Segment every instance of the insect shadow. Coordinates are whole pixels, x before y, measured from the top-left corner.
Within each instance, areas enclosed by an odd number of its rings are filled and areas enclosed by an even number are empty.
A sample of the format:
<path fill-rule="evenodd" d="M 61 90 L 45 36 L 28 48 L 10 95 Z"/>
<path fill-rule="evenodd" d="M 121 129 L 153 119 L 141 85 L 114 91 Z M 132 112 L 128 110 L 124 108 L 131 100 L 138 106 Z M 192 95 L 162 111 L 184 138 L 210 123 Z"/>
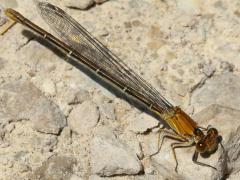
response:
<path fill-rule="evenodd" d="M 148 114 L 155 118 L 165 127 L 170 129 L 169 125 L 162 120 L 158 115 L 151 111 L 142 103 L 138 100 L 132 97 L 130 97 L 125 93 L 120 90 L 119 89 L 103 79 L 93 71 L 88 68 L 82 64 L 71 58 L 67 57 L 66 53 L 65 53 L 53 44 L 42 37 L 29 30 L 24 30 L 23 29 L 22 34 L 29 39 L 37 41 L 39 43 L 50 50 L 59 57 L 84 73 L 93 80 L 105 88 L 110 92 L 120 98 L 123 99 L 141 111 L 143 111 Z"/>

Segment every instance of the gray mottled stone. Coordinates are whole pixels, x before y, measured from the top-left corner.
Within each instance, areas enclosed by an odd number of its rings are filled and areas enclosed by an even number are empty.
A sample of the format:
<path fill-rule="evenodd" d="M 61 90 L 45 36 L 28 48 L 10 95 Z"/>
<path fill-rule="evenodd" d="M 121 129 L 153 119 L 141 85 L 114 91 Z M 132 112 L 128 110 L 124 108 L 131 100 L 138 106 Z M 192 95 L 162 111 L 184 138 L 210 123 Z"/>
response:
<path fill-rule="evenodd" d="M 53 156 L 53 157 L 44 162 L 40 167 L 36 169 L 34 173 L 30 176 L 30 179 L 48 179 L 55 180 L 66 179 L 70 179 L 73 173 L 73 167 L 76 163 L 76 159 L 71 157 L 59 156 Z"/>
<path fill-rule="evenodd" d="M 92 139 L 91 144 L 91 162 L 92 172 L 101 176 L 109 176 L 121 174 L 137 174 L 142 170 L 142 166 L 140 161 L 138 160 L 137 156 L 129 146 L 117 138 L 115 134 L 109 130 L 106 130 L 107 132 L 103 129 Z"/>
<path fill-rule="evenodd" d="M 113 120 L 115 120 L 115 112 L 113 103 L 109 103 L 105 102 L 101 104 L 100 107 L 101 116 L 103 116 L 108 119 Z"/>
<path fill-rule="evenodd" d="M 202 109 L 212 104 L 216 104 L 237 109 L 240 109 L 240 103 L 239 105 L 240 97 L 240 77 L 231 73 L 226 73 L 216 76 L 214 76 L 210 79 L 206 81 L 205 85 L 201 88 L 194 91 L 191 101 L 192 105 L 198 109 Z"/>
<path fill-rule="evenodd" d="M 79 134 L 83 134 L 88 132 L 97 125 L 100 115 L 97 105 L 91 101 L 86 101 L 81 104 L 77 105 L 71 112 L 69 115 L 68 120 L 69 127 L 75 132 Z"/>
<path fill-rule="evenodd" d="M 1 123 L 6 123 L 11 120 L 11 121 L 15 121 L 23 119 L 27 119 L 31 120 L 34 129 L 41 132 L 45 133 L 49 133 L 56 134 L 66 125 L 66 121 L 64 116 L 59 109 L 58 106 L 44 96 L 39 89 L 38 89 L 31 83 L 27 81 L 15 81 L 17 82 L 10 83 L 3 85 L 0 89 L 0 105 L 1 109 L 0 111 Z"/>
<path fill-rule="evenodd" d="M 84 101 L 89 99 L 90 97 L 89 93 L 87 91 L 80 89 L 76 90 L 71 90 L 71 91 L 67 93 L 68 97 L 67 102 L 68 100 L 68 104 L 76 104 L 83 103 Z M 70 95 L 70 99 L 69 97 Z"/>

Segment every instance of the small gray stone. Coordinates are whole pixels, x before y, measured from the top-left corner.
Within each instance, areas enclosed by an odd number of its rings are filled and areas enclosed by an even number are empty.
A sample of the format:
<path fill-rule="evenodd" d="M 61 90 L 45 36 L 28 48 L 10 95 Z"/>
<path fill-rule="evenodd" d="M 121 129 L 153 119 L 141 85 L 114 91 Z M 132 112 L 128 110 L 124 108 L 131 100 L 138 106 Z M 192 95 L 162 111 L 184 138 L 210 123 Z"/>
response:
<path fill-rule="evenodd" d="M 71 157 L 59 156 L 53 156 L 53 157 L 44 162 L 41 167 L 37 168 L 34 173 L 30 176 L 30 179 L 49 179 L 53 180 L 68 179 L 72 176 L 73 172 L 73 167 L 76 163 L 76 159 Z"/>
<path fill-rule="evenodd" d="M 1 123 L 8 123 L 8 121 L 17 121 L 23 119 L 29 119 L 32 123 L 34 129 L 41 132 L 46 133 L 58 134 L 58 133 L 66 124 L 66 120 L 64 116 L 58 107 L 58 106 L 44 96 L 39 89 L 36 88 L 33 84 L 28 81 L 14 81 L 16 82 L 6 84 L 0 87 L 0 115 L 1 119 Z"/>
<path fill-rule="evenodd" d="M 85 10 L 89 8 L 94 5 L 94 0 L 69 0 L 65 2 L 65 6 L 70 7 L 77 8 L 83 10 Z"/>
<path fill-rule="evenodd" d="M 68 100 L 68 104 L 78 104 L 83 103 L 86 99 L 87 101 L 90 97 L 89 93 L 87 91 L 82 89 L 77 89 L 79 90 L 72 90 L 69 92 L 68 93 L 68 97 L 70 96 L 70 98 L 68 98 Z"/>
<path fill-rule="evenodd" d="M 96 126 L 99 120 L 100 115 L 99 110 L 96 104 L 91 101 L 86 101 L 81 104 L 76 106 L 71 112 L 69 115 L 68 120 L 68 122 L 70 129 L 79 134 L 83 134 L 88 132 Z"/>
<path fill-rule="evenodd" d="M 135 119 L 131 122 L 130 123 L 128 127 L 126 128 L 130 131 L 133 131 L 135 133 L 143 133 L 150 129 L 151 129 L 158 126 L 159 124 L 159 123 L 156 119 L 149 115 L 145 113 L 144 113 L 140 114 L 141 115 L 135 117 Z"/>
<path fill-rule="evenodd" d="M 129 146 L 117 138 L 115 134 L 114 133 L 110 134 L 109 130 L 105 136 L 103 131 L 102 131 L 92 139 L 91 144 L 91 165 L 93 173 L 102 176 L 109 176 L 123 174 L 137 174 L 142 170 L 142 166 L 140 161 L 138 160 L 137 156 Z"/>

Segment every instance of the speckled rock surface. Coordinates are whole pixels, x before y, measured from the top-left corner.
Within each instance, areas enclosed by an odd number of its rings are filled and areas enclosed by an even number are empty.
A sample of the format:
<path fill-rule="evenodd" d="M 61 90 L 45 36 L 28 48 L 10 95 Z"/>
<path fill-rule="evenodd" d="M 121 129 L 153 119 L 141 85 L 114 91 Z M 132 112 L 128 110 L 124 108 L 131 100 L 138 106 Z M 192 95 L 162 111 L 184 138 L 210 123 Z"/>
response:
<path fill-rule="evenodd" d="M 155 154 L 158 150 L 158 135 L 160 123 L 141 109 L 135 107 L 135 103 L 131 101 L 127 102 L 117 93 L 93 76 L 89 77 L 84 69 L 73 66 L 67 62 L 67 58 L 56 51 L 53 47 L 18 23 L 0 37 L 0 179 L 33 179 L 39 176 L 46 179 L 85 179 L 96 180 L 105 179 L 114 180 L 151 179 L 155 180 L 168 179 L 198 179 L 205 180 L 225 178 L 239 179 L 239 131 L 240 101 L 239 97 L 240 59 L 239 49 L 240 45 L 240 4 L 238 0 L 211 0 L 206 1 L 194 0 L 107 0 L 88 0 L 84 1 L 60 0 L 48 0 L 60 7 L 74 18 L 148 82 L 152 84 L 157 90 L 173 104 L 181 107 L 202 127 L 212 126 L 218 129 L 223 139 L 222 143 L 225 149 L 225 154 L 220 146 L 214 154 L 207 158 L 199 157 L 200 161 L 217 167 L 218 171 L 192 163 L 192 156 L 194 148 L 177 149 L 178 173 L 174 172 L 175 162 L 170 148 L 171 140 L 166 140 L 159 153 Z M 34 22 L 48 31 L 52 32 L 40 17 L 32 0 L 4 0 L 0 2 L 1 10 L 1 21 L 0 32 L 4 26 L 5 18 L 2 13 L 4 8 L 12 7 Z"/>

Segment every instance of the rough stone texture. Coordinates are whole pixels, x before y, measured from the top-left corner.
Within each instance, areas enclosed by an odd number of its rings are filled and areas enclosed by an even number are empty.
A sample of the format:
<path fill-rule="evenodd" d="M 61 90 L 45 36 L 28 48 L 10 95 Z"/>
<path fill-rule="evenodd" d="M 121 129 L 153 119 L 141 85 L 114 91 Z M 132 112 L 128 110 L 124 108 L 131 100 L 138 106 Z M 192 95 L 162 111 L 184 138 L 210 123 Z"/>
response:
<path fill-rule="evenodd" d="M 0 86 L 4 87 L 8 84 L 14 84 L 21 81 L 32 82 L 31 86 L 22 87 L 14 90 L 1 90 L 0 125 L 0 179 L 29 179 L 37 170 L 42 168 L 42 174 L 51 176 L 47 170 L 41 167 L 52 157 L 63 154 L 74 158 L 74 168 L 68 166 L 71 173 L 66 177 L 63 173 L 56 174 L 59 179 L 89 179 L 93 180 L 106 179 L 112 180 L 179 179 L 224 179 L 226 174 L 231 178 L 239 179 L 238 148 L 239 106 L 240 102 L 239 97 L 240 56 L 239 52 L 240 42 L 239 38 L 240 30 L 240 11 L 239 0 L 224 1 L 220 0 L 203 1 L 199 0 L 123 0 L 113 0 L 100 4 L 95 1 L 70 1 L 76 3 L 75 8 L 68 8 L 67 3 L 71 0 L 50 0 L 48 1 L 61 7 L 118 56 L 130 67 L 148 82 L 152 84 L 158 91 L 174 105 L 178 105 L 188 112 L 203 128 L 212 125 L 218 129 L 223 138 L 223 144 L 229 155 L 229 163 L 223 154 L 221 148 L 214 154 L 208 158 L 200 158 L 201 161 L 216 166 L 219 170 L 215 172 L 208 168 L 195 165 L 191 160 L 195 148 L 177 149 L 178 169 L 178 174 L 174 172 L 175 164 L 170 147 L 171 140 L 166 140 L 158 154 L 150 158 L 158 149 L 158 132 L 159 128 L 154 126 L 158 121 L 145 122 L 138 118 L 142 112 L 142 108 L 136 108 L 134 101 L 125 102 L 120 94 L 114 94 L 116 90 L 106 86 L 93 76 L 89 78 L 85 73 L 84 68 L 74 66 L 66 62 L 67 58 L 43 40 L 28 31 L 21 25 L 16 25 L 0 37 Z M 65 118 L 70 119 L 69 114 L 86 102 L 94 102 L 99 108 L 98 122 L 90 118 L 89 123 L 85 122 L 85 129 L 88 133 L 73 133 L 74 127 L 69 125 L 65 126 Z M 1 0 L 1 6 L 14 8 L 41 27 L 52 33 L 50 29 L 40 17 L 32 1 L 26 0 Z M 108 167 L 118 167 L 118 172 L 114 168 L 106 172 L 112 177 L 101 177 L 93 173 L 93 167 L 91 162 L 94 156 L 92 152 L 92 142 L 98 141 L 108 145 L 109 154 L 102 150 L 105 158 L 112 159 L 107 162 L 102 158 L 93 161 Z M 131 175 L 121 174 L 120 170 L 123 166 L 113 165 L 111 160 L 118 157 L 110 157 L 114 149 L 121 150 L 121 154 L 128 154 L 135 160 L 133 164 L 128 164 L 133 161 L 125 160 L 124 168 L 131 167 Z M 85 119 L 96 115 L 90 104 L 83 114 Z M 79 10 L 78 5 L 85 2 L 84 11 Z M 139 164 L 143 165 L 141 173 L 136 173 L 140 168 Z M 130 125 L 135 128 L 136 132 L 129 130 Z M 47 117 L 52 123 L 41 120 Z M 135 120 L 137 127 L 132 126 Z M 76 120 L 76 128 L 80 126 Z M 88 129 L 92 122 L 94 126 Z M 101 126 L 104 130 L 98 131 Z"/>
<path fill-rule="evenodd" d="M 80 104 L 89 99 L 90 97 L 88 92 L 84 90 L 78 89 L 77 90 L 73 90 L 68 92 L 66 97 L 65 97 L 68 102 L 68 104 Z"/>
<path fill-rule="evenodd" d="M 79 134 L 82 134 L 87 133 L 93 128 L 96 126 L 99 120 L 99 111 L 97 105 L 90 101 L 86 101 L 84 102 L 73 109 L 69 115 L 68 122 L 69 127 L 75 132 Z"/>
<path fill-rule="evenodd" d="M 131 122 L 130 122 L 128 127 L 126 128 L 130 131 L 133 131 L 135 133 L 142 133 L 146 132 L 146 131 L 158 126 L 159 124 L 159 123 L 156 119 L 149 115 L 145 113 L 144 113 L 140 114 L 141 115 L 135 117 L 135 119 Z"/>
<path fill-rule="evenodd" d="M 104 116 L 106 118 L 111 120 L 115 120 L 116 119 L 115 115 L 115 111 L 114 108 L 113 103 L 102 103 L 100 106 L 100 110 L 102 118 Z"/>
<path fill-rule="evenodd" d="M 73 170 L 73 168 L 76 163 L 76 159 L 72 158 L 73 157 L 58 156 L 54 156 L 52 157 L 42 164 L 42 166 L 36 169 L 34 173 L 30 176 L 30 179 L 49 179 L 53 180 L 70 179 L 72 178 Z"/>
<path fill-rule="evenodd" d="M 47 81 L 46 79 L 42 85 L 41 90 L 48 96 L 55 96 L 56 94 L 56 89 L 55 85 L 53 81 L 49 79 L 47 79 Z"/>
<path fill-rule="evenodd" d="M 101 176 L 110 176 L 120 174 L 137 174 L 142 170 L 142 166 L 140 161 L 138 159 L 136 153 L 134 153 L 132 149 L 126 144 L 117 138 L 115 134 L 111 132 L 104 133 L 105 129 L 103 129 L 104 131 L 98 132 L 99 134 L 98 136 L 94 137 L 91 143 L 91 162 L 92 172 Z"/>
<path fill-rule="evenodd" d="M 216 104 L 237 109 L 240 109 L 240 103 L 239 105 L 240 99 L 240 78 L 238 75 L 234 75 L 234 74 L 230 72 L 228 73 L 224 73 L 220 75 L 217 75 L 206 81 L 205 85 L 201 88 L 194 91 L 192 98 L 191 104 L 195 106 L 197 110 L 196 111 L 212 104 Z"/>
<path fill-rule="evenodd" d="M 18 121 L 24 119 L 29 119 L 32 123 L 35 130 L 46 133 L 57 134 L 66 124 L 65 118 L 59 109 L 58 106 L 44 96 L 39 89 L 36 88 L 33 84 L 28 81 L 16 81 L 16 82 L 5 84 L 0 88 L 1 109 L 0 114 L 1 120 L 1 124 L 6 124 L 10 121 Z"/>

